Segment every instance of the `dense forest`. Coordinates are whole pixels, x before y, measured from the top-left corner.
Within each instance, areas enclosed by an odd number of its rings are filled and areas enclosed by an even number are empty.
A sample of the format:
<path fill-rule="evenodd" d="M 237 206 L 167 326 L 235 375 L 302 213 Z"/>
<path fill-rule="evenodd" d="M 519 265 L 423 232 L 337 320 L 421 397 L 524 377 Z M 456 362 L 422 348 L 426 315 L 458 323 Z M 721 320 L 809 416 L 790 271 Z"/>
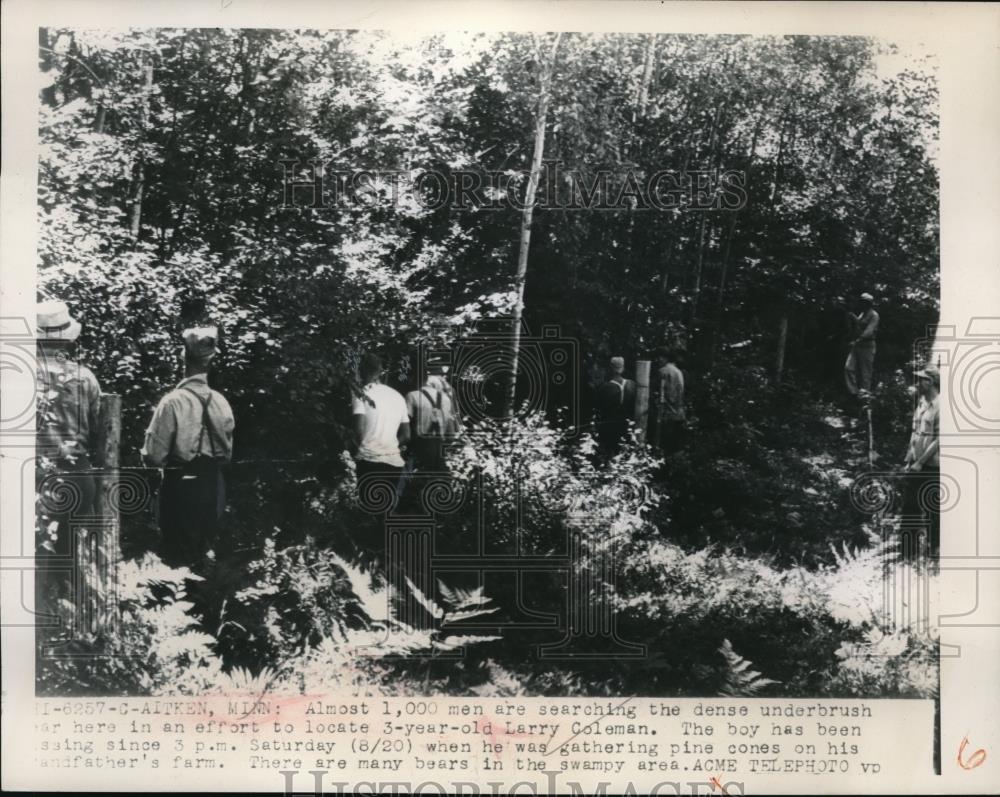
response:
<path fill-rule="evenodd" d="M 933 61 L 863 38 L 658 35 L 395 34 L 355 31 L 176 29 L 105 31 L 40 29 L 39 293 L 66 301 L 84 324 L 77 355 L 123 403 L 122 464 L 142 474 L 138 452 L 153 406 L 181 376 L 179 332 L 192 312 L 217 320 L 223 337 L 211 384 L 228 398 L 237 418 L 224 555 L 200 583 L 157 560 L 155 522 L 146 509 L 122 518 L 121 623 L 110 645 L 122 659 L 42 661 L 39 689 L 64 692 L 186 693 L 251 686 L 319 692 L 336 688 L 486 694 L 644 694 L 933 695 L 937 680 L 935 643 L 916 628 L 884 619 L 882 588 L 886 568 L 920 567 L 894 558 L 892 508 L 869 473 L 896 468 L 905 450 L 912 410 L 910 367 L 938 313 L 937 95 Z M 582 540 L 575 573 L 457 574 L 410 587 L 429 615 L 419 623 L 400 620 L 391 590 L 356 555 L 351 530 L 380 521 L 358 503 L 348 449 L 349 407 L 360 352 L 379 350 L 394 388 L 411 389 L 423 350 L 459 350 L 483 334 L 508 346 L 514 316 L 522 353 L 512 413 L 501 398 L 469 406 L 466 430 L 452 454 L 452 471 L 468 485 L 465 503 L 437 518 L 439 538 L 460 552 L 479 534 L 494 551 L 552 554 L 569 538 Z M 663 345 L 679 349 L 687 384 L 688 426 L 685 449 L 665 458 L 638 435 L 609 463 L 592 456 L 592 393 L 610 356 L 622 355 L 631 368 Z M 844 393 L 843 365 L 851 335 L 846 309 L 863 290 L 874 293 L 881 319 L 871 412 L 873 451 L 865 420 Z M 616 620 L 613 638 L 574 639 L 578 655 L 556 656 L 576 576 L 592 581 Z M 454 187 L 468 180 L 522 200 L 489 207 L 434 201 L 423 187 L 394 197 L 399 181 L 430 172 Z M 572 357 L 558 379 L 530 367 L 556 344 Z M 673 174 L 674 207 L 657 207 L 647 192 L 651 176 Z M 739 202 L 727 207 L 721 175 L 738 175 Z M 559 634 L 525 617 L 562 616 Z M 560 196 L 585 196 L 586 210 L 557 201 Z"/>

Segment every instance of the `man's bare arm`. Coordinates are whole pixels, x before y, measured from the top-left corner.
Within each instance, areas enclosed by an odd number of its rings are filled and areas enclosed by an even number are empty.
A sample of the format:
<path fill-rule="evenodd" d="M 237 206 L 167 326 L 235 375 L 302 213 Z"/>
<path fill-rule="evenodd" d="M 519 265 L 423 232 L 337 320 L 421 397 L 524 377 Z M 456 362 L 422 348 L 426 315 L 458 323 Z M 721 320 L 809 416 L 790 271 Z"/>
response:
<path fill-rule="evenodd" d="M 141 454 L 144 465 L 155 468 L 162 467 L 166 462 L 172 448 L 177 426 L 175 416 L 171 407 L 166 402 L 161 402 L 156 409 L 146 434 Z"/>
<path fill-rule="evenodd" d="M 928 446 L 922 456 L 913 463 L 918 469 L 923 467 L 926 463 L 938 453 L 939 447 L 939 441 L 935 438 Z"/>

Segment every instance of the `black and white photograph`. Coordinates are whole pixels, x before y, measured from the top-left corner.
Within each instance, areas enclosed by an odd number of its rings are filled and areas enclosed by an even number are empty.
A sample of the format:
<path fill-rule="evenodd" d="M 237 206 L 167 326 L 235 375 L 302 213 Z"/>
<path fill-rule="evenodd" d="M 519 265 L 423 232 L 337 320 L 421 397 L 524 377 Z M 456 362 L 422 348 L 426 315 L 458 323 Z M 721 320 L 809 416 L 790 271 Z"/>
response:
<path fill-rule="evenodd" d="M 374 688 L 414 695 L 934 696 L 937 682 L 935 641 L 883 603 L 885 569 L 911 570 L 932 584 L 940 502 L 936 493 L 939 374 L 925 333 L 938 321 L 938 101 L 933 54 L 862 37 L 446 32 L 434 35 L 338 30 L 186 29 L 39 29 L 40 115 L 38 326 L 38 557 L 72 563 L 37 581 L 39 607 L 61 621 L 38 631 L 38 694 L 197 694 L 251 681 L 267 691 Z M 109 561 L 118 575 L 114 597 L 99 582 Z M 127 658 L 79 654 L 118 645 Z"/>
<path fill-rule="evenodd" d="M 517 10 L 577 4 L 501 4 L 509 24 L 441 13 L 411 27 L 379 13 L 289 15 L 289 20 L 222 4 L 202 14 L 93 15 L 47 13 L 31 26 L 30 109 L 31 171 L 7 176 L 5 232 L 17 212 L 35 260 L 18 266 L 34 274 L 0 312 L 4 427 L 6 489 L 20 479 L 21 542 L 5 519 L 4 570 L 32 573 L 4 580 L 5 632 L 30 635 L 18 650 L 35 713 L 35 764 L 66 778 L 84 768 L 132 769 L 131 778 L 223 767 L 228 776 L 236 742 L 263 790 L 312 790 L 312 772 L 388 767 L 464 771 L 469 779 L 531 777 L 583 771 L 649 785 L 630 757 L 715 793 L 747 793 L 743 778 L 818 775 L 861 794 L 885 765 L 897 785 L 910 756 L 914 789 L 936 775 L 986 777 L 991 740 L 943 695 L 948 669 L 996 646 L 942 637 L 942 626 L 995 627 L 981 614 L 990 603 L 988 473 L 967 452 L 1000 431 L 991 409 L 1000 325 L 955 301 L 955 291 L 997 293 L 949 251 L 996 253 L 955 228 L 949 119 L 970 99 L 954 89 L 954 57 L 913 9 L 839 30 L 824 13 L 795 25 L 691 24 L 739 3 L 677 4 L 674 25 L 641 2 L 653 22 L 516 21 Z M 170 715 L 197 715 L 198 734 L 185 737 Z M 967 118 L 971 140 L 987 141 L 985 115 Z M 23 406 L 10 385 L 31 380 Z M 891 743 L 906 728 L 910 753 Z M 997 166 L 985 147 L 983 177 Z"/>

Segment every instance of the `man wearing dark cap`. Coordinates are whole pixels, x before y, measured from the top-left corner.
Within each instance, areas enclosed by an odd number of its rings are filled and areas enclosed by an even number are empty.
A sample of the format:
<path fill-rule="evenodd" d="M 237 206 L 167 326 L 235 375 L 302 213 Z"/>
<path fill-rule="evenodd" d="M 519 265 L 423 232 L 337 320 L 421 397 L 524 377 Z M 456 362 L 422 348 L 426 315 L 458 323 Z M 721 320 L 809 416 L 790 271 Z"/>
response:
<path fill-rule="evenodd" d="M 935 366 L 929 365 L 915 372 L 919 401 L 913 415 L 912 431 L 904 463 L 903 527 L 918 527 L 926 530 L 931 555 L 936 555 L 938 550 L 940 522 L 938 486 L 939 474 L 939 407 L 940 373 Z"/>
<path fill-rule="evenodd" d="M 209 387 L 207 377 L 216 353 L 216 331 L 214 327 L 197 327 L 184 330 L 185 378 L 159 402 L 146 433 L 142 455 L 147 466 L 163 468 L 163 481 L 159 498 L 159 519 L 163 541 L 164 562 L 173 566 L 198 567 L 214 543 L 219 521 L 225 508 L 225 488 L 222 465 L 231 461 L 235 421 L 229 403 L 221 394 Z"/>
<path fill-rule="evenodd" d="M 845 379 L 848 391 L 853 396 L 866 396 L 871 391 L 874 358 L 876 349 L 876 339 L 879 323 L 879 316 L 873 307 L 874 297 L 868 292 L 860 294 L 861 313 L 856 315 L 851 312 L 850 316 L 856 335 L 851 342 L 851 347 L 845 365 Z"/>

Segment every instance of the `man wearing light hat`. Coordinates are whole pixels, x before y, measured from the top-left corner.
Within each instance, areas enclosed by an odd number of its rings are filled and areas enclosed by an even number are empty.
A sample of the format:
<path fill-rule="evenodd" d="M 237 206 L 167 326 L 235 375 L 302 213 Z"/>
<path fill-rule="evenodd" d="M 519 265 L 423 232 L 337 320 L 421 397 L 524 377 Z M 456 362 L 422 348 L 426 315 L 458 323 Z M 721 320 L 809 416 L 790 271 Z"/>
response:
<path fill-rule="evenodd" d="M 216 353 L 216 328 L 209 326 L 183 330 L 185 378 L 159 402 L 146 433 L 142 455 L 147 466 L 163 468 L 163 481 L 159 498 L 159 519 L 163 542 L 164 561 L 173 566 L 197 567 L 214 543 L 219 521 L 225 508 L 225 486 L 221 466 L 231 460 L 235 421 L 230 405 L 222 395 L 209 387 L 207 377 Z"/>
<path fill-rule="evenodd" d="M 935 494 L 939 477 L 939 408 L 940 374 L 937 367 L 929 365 L 915 372 L 920 399 L 913 415 L 912 431 L 904 464 L 905 479 L 902 515 L 927 529 L 931 552 L 936 555 L 939 538 L 939 496 Z"/>
<path fill-rule="evenodd" d="M 36 307 L 38 360 L 37 379 L 41 392 L 43 415 L 37 430 L 37 446 L 39 454 L 47 456 L 63 465 L 86 463 L 84 467 L 90 468 L 89 461 L 95 450 L 100 398 L 100 387 L 97 379 L 89 369 L 68 359 L 69 349 L 81 333 L 81 324 L 71 317 L 67 305 L 60 301 L 40 302 Z"/>
<path fill-rule="evenodd" d="M 406 403 L 412 436 L 410 447 L 412 462 L 416 469 L 426 473 L 446 472 L 445 444 L 457 434 L 459 426 L 455 413 L 451 388 L 446 378 L 447 366 L 435 363 L 427 366 L 427 376 L 424 385 L 406 394 Z"/>
<path fill-rule="evenodd" d="M 605 455 L 611 457 L 617 453 L 624 438 L 628 432 L 628 423 L 634 414 L 636 391 L 635 382 L 624 377 L 625 362 L 623 357 L 615 356 L 610 359 L 611 378 L 598 388 L 596 405 L 599 413 L 598 438 Z"/>
<path fill-rule="evenodd" d="M 84 531 L 84 525 L 97 514 L 97 484 L 91 469 L 96 450 L 101 389 L 97 379 L 88 368 L 69 359 L 69 349 L 81 333 L 81 324 L 71 317 L 67 304 L 61 301 L 44 301 L 36 305 L 37 366 L 36 371 L 38 416 L 36 430 L 36 456 L 39 464 L 37 489 L 42 526 L 47 536 L 40 542 L 40 555 L 50 554 L 63 558 L 74 555 L 72 535 Z M 36 579 L 38 603 L 44 606 L 54 597 L 68 597 L 69 580 L 43 568 Z M 47 595 L 54 588 L 57 595 Z"/>
<path fill-rule="evenodd" d="M 849 393 L 853 396 L 866 395 L 871 391 L 874 358 L 876 349 L 876 339 L 879 323 L 879 316 L 873 307 L 874 298 L 869 292 L 861 293 L 860 300 L 862 312 L 857 315 L 850 313 L 852 323 L 858 335 L 851 341 L 851 347 L 845 365 L 845 379 Z"/>

